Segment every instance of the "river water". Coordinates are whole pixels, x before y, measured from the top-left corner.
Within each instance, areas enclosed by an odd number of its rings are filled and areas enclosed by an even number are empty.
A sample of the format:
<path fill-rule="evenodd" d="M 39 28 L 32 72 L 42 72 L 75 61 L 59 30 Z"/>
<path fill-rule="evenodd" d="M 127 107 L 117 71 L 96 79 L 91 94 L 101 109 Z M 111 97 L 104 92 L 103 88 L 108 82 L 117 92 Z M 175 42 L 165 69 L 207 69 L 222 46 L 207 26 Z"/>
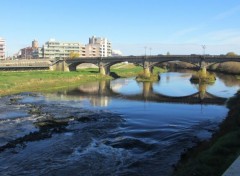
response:
<path fill-rule="evenodd" d="M 16 95 L 1 97 L 0 114 L 0 175 L 119 175 L 123 176 L 132 175 L 157 175 L 171 175 L 175 165 L 184 151 L 203 140 L 208 140 L 226 116 L 228 111 L 225 105 L 226 100 L 237 92 L 240 86 L 240 81 L 229 75 L 219 75 L 214 85 L 199 85 L 190 83 L 191 72 L 169 72 L 161 74 L 160 82 L 152 83 L 138 83 L 132 78 L 87 83 L 74 88 L 47 94 L 35 93 L 24 93 Z"/>

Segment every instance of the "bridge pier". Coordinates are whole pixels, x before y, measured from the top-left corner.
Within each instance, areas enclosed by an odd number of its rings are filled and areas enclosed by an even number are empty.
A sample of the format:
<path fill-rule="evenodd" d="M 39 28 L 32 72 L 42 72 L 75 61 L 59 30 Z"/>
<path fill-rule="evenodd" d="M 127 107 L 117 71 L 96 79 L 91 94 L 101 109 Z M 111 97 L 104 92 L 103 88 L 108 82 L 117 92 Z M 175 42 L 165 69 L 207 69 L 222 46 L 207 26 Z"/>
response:
<path fill-rule="evenodd" d="M 149 77 L 151 76 L 151 72 L 150 68 L 149 64 L 150 66 L 149 62 L 145 61 L 144 61 L 143 65 L 143 69 L 144 77 L 150 78 Z"/>
<path fill-rule="evenodd" d="M 99 73 L 102 75 L 106 75 L 106 71 L 104 67 L 105 66 L 99 66 Z"/>
<path fill-rule="evenodd" d="M 150 77 L 151 75 L 151 73 L 149 68 L 144 68 L 144 76 L 146 77 Z"/>
<path fill-rule="evenodd" d="M 207 72 L 206 63 L 205 62 L 201 60 L 200 65 L 200 77 L 205 78 L 207 77 Z"/>
<path fill-rule="evenodd" d="M 106 64 L 101 62 L 100 61 L 98 65 L 99 67 L 99 73 L 102 75 L 109 75 L 110 73 L 110 66 L 109 66 Z"/>
<path fill-rule="evenodd" d="M 68 64 L 64 61 L 66 60 L 61 60 L 63 59 L 59 60 L 55 63 L 55 64 L 50 67 L 50 70 L 55 71 L 62 71 L 66 72 L 70 71 Z"/>

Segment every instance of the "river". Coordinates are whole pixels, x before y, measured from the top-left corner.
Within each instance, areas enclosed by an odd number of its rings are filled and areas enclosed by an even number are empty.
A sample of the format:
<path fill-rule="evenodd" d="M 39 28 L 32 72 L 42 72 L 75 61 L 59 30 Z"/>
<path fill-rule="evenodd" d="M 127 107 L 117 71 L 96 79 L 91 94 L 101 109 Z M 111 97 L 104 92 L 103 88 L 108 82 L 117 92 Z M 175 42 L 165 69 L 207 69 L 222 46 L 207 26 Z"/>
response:
<path fill-rule="evenodd" d="M 237 92 L 240 86 L 240 81 L 229 75 L 219 74 L 215 83 L 211 85 L 190 84 L 191 71 L 161 73 L 161 81 L 154 83 L 138 83 L 132 78 L 123 78 L 110 81 L 91 82 L 77 87 L 53 93 L 24 93 L 16 95 L 1 97 L 0 114 L 0 175 L 103 175 L 118 175 L 125 176 L 130 175 L 149 175 L 153 176 L 166 175 L 171 175 L 175 165 L 186 150 L 203 140 L 208 140 L 226 116 L 228 111 L 225 105 L 226 100 Z"/>

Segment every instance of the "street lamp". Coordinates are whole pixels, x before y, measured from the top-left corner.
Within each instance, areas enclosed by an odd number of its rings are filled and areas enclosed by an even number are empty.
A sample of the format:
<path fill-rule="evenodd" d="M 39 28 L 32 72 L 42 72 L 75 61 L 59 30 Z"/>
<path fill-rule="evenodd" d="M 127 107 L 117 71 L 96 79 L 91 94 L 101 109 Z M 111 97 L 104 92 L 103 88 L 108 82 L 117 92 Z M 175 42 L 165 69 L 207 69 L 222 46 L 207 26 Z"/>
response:
<path fill-rule="evenodd" d="M 145 57 L 146 55 L 146 51 L 147 47 L 146 46 L 144 47 L 145 51 Z"/>
<path fill-rule="evenodd" d="M 205 53 L 206 45 L 202 45 L 203 51 L 203 56 L 205 56 Z"/>

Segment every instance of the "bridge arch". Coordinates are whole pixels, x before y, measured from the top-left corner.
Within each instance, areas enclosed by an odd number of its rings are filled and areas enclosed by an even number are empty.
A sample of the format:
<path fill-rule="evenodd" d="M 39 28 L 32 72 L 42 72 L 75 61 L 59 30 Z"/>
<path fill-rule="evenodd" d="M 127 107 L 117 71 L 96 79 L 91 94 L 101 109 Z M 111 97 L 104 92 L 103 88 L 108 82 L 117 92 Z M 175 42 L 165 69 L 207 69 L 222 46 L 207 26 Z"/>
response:
<path fill-rule="evenodd" d="M 69 69 L 69 71 L 76 71 L 77 70 L 77 66 L 81 65 L 82 64 L 92 64 L 98 66 L 96 63 L 89 62 L 83 61 L 85 62 L 81 61 L 79 62 L 75 62 L 68 65 Z"/>
<path fill-rule="evenodd" d="M 144 65 L 142 61 L 137 61 L 139 62 L 133 61 L 130 60 L 130 61 L 125 60 L 127 61 L 120 60 L 116 60 L 118 61 L 108 62 L 99 62 L 99 67 L 100 71 L 102 68 L 102 70 L 104 69 L 104 71 L 102 71 L 102 72 L 105 72 L 105 74 L 109 75 L 110 73 L 111 67 L 117 64 L 126 62 L 129 63 L 130 63 L 141 66 L 142 68 L 143 66 Z M 101 71 L 100 72 L 101 73 Z"/>

